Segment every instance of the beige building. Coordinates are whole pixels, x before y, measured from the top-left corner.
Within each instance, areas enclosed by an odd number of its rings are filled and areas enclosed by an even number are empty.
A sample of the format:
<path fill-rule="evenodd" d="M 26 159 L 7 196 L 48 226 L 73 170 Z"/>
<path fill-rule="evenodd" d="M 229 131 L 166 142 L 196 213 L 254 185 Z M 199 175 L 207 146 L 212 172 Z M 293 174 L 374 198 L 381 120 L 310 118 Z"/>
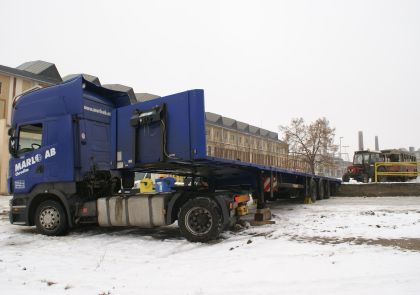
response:
<path fill-rule="evenodd" d="M 54 64 L 42 61 L 34 61 L 30 62 L 27 62 L 15 68 L 0 65 L 0 194 L 7 194 L 7 176 L 9 155 L 8 148 L 8 136 L 7 132 L 11 122 L 12 105 L 14 97 L 34 87 L 45 87 L 59 83 L 62 81 L 61 77 L 55 65 Z"/>
<path fill-rule="evenodd" d="M 284 142 L 278 139 L 278 134 L 264 129 L 260 128 L 213 113 L 206 112 L 206 132 L 207 154 L 209 156 L 259 164 L 279 167 L 303 171 L 307 171 L 307 165 L 295 157 L 288 154 L 288 145 Z"/>

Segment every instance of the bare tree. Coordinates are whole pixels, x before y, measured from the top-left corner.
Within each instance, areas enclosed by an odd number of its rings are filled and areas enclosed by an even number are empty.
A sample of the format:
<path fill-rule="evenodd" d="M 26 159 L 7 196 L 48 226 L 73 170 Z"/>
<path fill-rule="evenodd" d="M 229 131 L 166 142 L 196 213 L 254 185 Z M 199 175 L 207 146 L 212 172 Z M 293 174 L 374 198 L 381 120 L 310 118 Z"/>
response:
<path fill-rule="evenodd" d="M 320 118 L 308 125 L 307 126 L 302 118 L 293 118 L 289 126 L 280 126 L 280 129 L 283 133 L 283 139 L 289 146 L 289 152 L 297 155 L 302 158 L 302 160 L 308 164 L 313 175 L 318 167 L 322 166 L 333 165 L 333 155 L 337 150 L 337 146 L 334 144 L 335 128 L 330 127 L 329 121 L 325 118 Z"/>

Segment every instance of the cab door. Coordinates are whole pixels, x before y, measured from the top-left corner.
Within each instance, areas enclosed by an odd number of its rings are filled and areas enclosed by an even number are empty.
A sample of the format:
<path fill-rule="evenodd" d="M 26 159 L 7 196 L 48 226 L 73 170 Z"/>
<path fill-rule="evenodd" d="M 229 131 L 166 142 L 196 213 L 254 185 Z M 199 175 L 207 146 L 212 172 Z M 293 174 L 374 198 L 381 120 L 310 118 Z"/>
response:
<path fill-rule="evenodd" d="M 36 122 L 35 123 L 23 124 L 18 126 L 17 135 L 18 133 L 17 142 L 17 151 L 16 156 L 11 162 L 12 166 L 10 170 L 12 173 L 13 185 L 14 183 L 13 191 L 16 193 L 25 193 L 30 191 L 34 185 L 43 181 L 44 173 L 44 159 L 45 147 L 44 124 Z"/>

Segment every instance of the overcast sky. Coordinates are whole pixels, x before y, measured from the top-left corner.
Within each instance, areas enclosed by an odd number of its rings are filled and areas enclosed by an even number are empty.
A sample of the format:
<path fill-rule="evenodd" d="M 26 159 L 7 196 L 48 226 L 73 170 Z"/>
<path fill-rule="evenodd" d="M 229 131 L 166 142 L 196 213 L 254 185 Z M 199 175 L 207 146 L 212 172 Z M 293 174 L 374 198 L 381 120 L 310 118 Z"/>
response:
<path fill-rule="evenodd" d="M 1 33 L 0 64 L 14 67 L 26 61 L 40 59 L 55 63 L 61 75 L 84 72 L 98 76 L 102 83 L 118 83 L 132 86 L 135 91 L 165 95 L 196 88 L 205 89 L 206 110 L 227 116 L 277 132 L 278 126 L 288 124 L 293 117 L 303 117 L 307 122 L 325 116 L 336 129 L 336 143 L 342 137 L 342 145 L 350 145 L 349 152 L 357 148 L 357 131 L 364 130 L 366 147 L 374 148 L 374 136 L 378 134 L 381 148 L 420 146 L 419 122 L 420 100 L 420 1 L 336 1 L 279 1 L 227 1 L 185 1 L 78 1 L 3 1 L 0 11 Z"/>

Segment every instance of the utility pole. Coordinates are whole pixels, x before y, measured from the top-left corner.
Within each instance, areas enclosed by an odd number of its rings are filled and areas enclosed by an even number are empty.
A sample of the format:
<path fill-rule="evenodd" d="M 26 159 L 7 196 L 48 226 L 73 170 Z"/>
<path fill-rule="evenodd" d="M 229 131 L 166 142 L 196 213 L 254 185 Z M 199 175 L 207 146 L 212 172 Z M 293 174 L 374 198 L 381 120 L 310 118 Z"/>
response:
<path fill-rule="evenodd" d="M 349 162 L 350 161 L 348 151 L 347 153 L 347 148 L 349 148 L 349 145 L 343 145 L 342 147 L 344 150 L 345 151 L 341 154 L 344 155 L 345 159 L 342 160 Z"/>
<path fill-rule="evenodd" d="M 342 145 L 342 139 L 345 137 L 340 137 L 339 140 L 339 158 L 342 159 L 342 149 L 341 151 Z"/>

